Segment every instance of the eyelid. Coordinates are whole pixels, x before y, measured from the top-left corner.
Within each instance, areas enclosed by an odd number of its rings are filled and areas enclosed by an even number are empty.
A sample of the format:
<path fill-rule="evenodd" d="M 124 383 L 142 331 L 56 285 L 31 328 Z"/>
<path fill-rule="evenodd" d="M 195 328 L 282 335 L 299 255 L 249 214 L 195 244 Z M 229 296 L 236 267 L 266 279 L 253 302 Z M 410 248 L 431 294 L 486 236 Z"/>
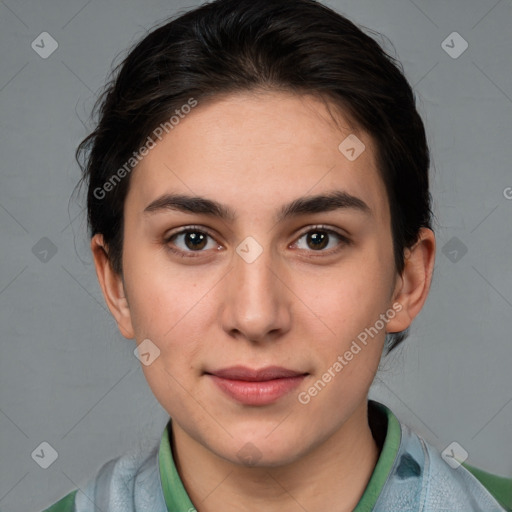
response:
<path fill-rule="evenodd" d="M 173 237 L 177 235 L 182 234 L 189 232 L 202 232 L 212 237 L 218 243 L 214 234 L 210 229 L 203 226 L 197 225 L 186 225 L 176 229 L 171 232 L 164 235 L 164 239 L 168 241 Z"/>
<path fill-rule="evenodd" d="M 203 250 L 198 251 L 184 250 L 176 248 L 171 246 L 171 241 L 174 237 L 191 232 L 200 232 L 205 234 L 214 240 L 217 245 L 221 245 L 217 240 L 215 235 L 206 227 L 197 225 L 186 225 L 188 226 L 183 226 L 164 235 L 163 239 L 163 243 L 167 251 L 168 251 L 182 258 L 195 258 L 200 257 L 202 253 L 207 252 Z"/>
<path fill-rule="evenodd" d="M 341 238 L 350 241 L 349 235 L 345 231 L 345 233 L 338 229 L 327 225 L 319 224 L 314 225 L 310 225 L 305 228 L 296 235 L 298 239 L 299 238 L 308 233 L 315 230 L 324 231 L 338 235 Z"/>
<path fill-rule="evenodd" d="M 203 232 L 207 234 L 213 238 L 218 243 L 219 243 L 216 239 L 216 237 L 210 229 L 200 225 L 186 225 L 186 226 L 178 228 L 170 233 L 165 234 L 164 239 L 168 241 L 168 240 L 174 236 L 188 232 L 194 231 L 198 231 Z M 336 228 L 326 225 L 320 224 L 316 224 L 314 225 L 310 225 L 304 228 L 295 235 L 295 237 L 299 238 L 313 230 L 317 229 L 332 232 L 343 238 L 349 239 L 349 234 L 341 232 Z"/>
<path fill-rule="evenodd" d="M 294 245 L 305 235 L 316 230 L 320 231 L 324 231 L 330 234 L 334 234 L 339 237 L 342 243 L 333 249 L 327 250 L 314 251 L 312 250 L 306 252 L 317 253 L 317 255 L 336 253 L 340 245 L 350 245 L 352 241 L 347 234 L 344 234 L 339 230 L 329 226 L 320 224 L 308 225 L 295 235 L 295 241 L 288 245 Z M 188 225 L 177 228 L 168 234 L 165 235 L 163 240 L 168 249 L 172 252 L 181 255 L 185 254 L 194 257 L 195 255 L 199 256 L 205 250 L 193 251 L 185 251 L 178 249 L 170 248 L 168 245 L 173 237 L 190 232 L 200 232 L 210 236 L 218 245 L 222 245 L 217 241 L 216 237 L 211 230 L 203 226 L 197 225 Z"/>
<path fill-rule="evenodd" d="M 311 232 L 319 231 L 323 231 L 329 234 L 333 234 L 340 238 L 340 243 L 335 247 L 328 250 L 321 250 L 317 251 L 311 250 L 304 250 L 312 255 L 309 257 L 319 257 L 333 255 L 340 251 L 345 246 L 352 245 L 352 241 L 350 237 L 346 234 L 344 234 L 339 230 L 329 226 L 318 224 L 309 226 L 303 231 L 297 235 L 295 241 L 290 245 L 296 245 L 301 238 Z"/>

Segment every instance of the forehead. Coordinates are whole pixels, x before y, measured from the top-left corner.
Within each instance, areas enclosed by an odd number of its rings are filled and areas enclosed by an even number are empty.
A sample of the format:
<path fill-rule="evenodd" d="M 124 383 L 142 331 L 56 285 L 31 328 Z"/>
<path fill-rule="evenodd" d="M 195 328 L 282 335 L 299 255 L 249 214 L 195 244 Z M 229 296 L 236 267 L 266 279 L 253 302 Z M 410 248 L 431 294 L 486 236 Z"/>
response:
<path fill-rule="evenodd" d="M 387 218 L 388 206 L 385 188 L 376 164 L 376 148 L 371 137 L 352 123 L 337 107 L 329 106 L 314 96 L 277 92 L 253 93 L 248 92 L 226 95 L 198 104 L 189 114 L 183 115 L 178 124 L 158 141 L 133 171 L 127 201 L 141 211 L 152 201 L 163 193 L 183 193 L 211 198 L 230 205 L 242 213 L 253 214 L 255 209 L 261 211 L 301 196 L 323 193 L 332 190 L 343 190 L 364 200 L 370 207 L 374 217 Z"/>

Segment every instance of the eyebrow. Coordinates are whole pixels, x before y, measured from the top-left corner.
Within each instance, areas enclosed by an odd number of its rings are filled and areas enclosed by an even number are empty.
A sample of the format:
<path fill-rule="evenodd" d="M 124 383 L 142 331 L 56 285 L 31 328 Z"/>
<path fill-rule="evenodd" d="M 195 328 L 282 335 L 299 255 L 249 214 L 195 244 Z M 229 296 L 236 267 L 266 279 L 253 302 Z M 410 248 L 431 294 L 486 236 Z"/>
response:
<path fill-rule="evenodd" d="M 368 216 L 372 216 L 372 212 L 369 206 L 363 200 L 344 191 L 338 190 L 325 194 L 300 197 L 281 207 L 276 216 L 276 222 L 281 222 L 286 219 L 306 214 L 312 214 L 338 210 L 350 210 L 362 213 Z M 169 210 L 180 211 L 185 213 L 202 214 L 232 222 L 236 220 L 237 216 L 234 210 L 216 201 L 199 196 L 191 196 L 180 194 L 165 194 L 152 201 L 144 210 L 145 215 L 162 212 Z"/>

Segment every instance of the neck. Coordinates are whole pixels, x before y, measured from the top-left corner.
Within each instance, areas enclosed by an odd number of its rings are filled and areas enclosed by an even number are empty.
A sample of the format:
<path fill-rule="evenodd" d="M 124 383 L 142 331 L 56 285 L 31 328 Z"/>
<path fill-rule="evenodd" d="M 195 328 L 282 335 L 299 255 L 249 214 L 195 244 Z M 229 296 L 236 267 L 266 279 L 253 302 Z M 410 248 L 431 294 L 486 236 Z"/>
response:
<path fill-rule="evenodd" d="M 313 448 L 307 455 L 292 463 L 276 467 L 247 467 L 236 464 L 219 457 L 191 438 L 173 422 L 172 432 L 173 454 L 176 466 L 188 494 L 199 512 L 211 512 L 221 510 L 225 512 L 246 512 L 260 510 L 271 512 L 295 512 L 301 510 L 327 510 L 339 512 L 352 512 L 362 496 L 378 460 L 380 449 L 372 435 L 367 416 L 367 401 L 362 404 L 342 427 L 321 444 Z"/>

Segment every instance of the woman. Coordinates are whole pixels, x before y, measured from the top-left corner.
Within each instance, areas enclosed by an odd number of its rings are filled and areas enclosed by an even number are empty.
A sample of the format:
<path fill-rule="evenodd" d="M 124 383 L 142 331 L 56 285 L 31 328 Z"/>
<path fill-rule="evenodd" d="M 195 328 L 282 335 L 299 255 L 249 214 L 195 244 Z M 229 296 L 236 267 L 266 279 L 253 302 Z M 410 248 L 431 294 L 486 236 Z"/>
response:
<path fill-rule="evenodd" d="M 98 128 L 79 147 L 88 189 L 88 212 L 96 271 L 106 302 L 123 336 L 137 341 L 137 353 L 149 386 L 170 417 L 159 446 L 151 453 L 131 453 L 105 464 L 83 489 L 70 493 L 49 511 L 78 511 L 253 511 L 503 511 L 497 499 L 455 456 L 450 463 L 384 405 L 367 399 L 382 353 L 399 345 L 427 299 L 434 265 L 435 249 L 429 183 L 429 150 L 412 91 L 399 66 L 381 47 L 346 18 L 312 0 L 219 0 L 201 6 L 152 31 L 130 53 L 100 99 Z"/>

